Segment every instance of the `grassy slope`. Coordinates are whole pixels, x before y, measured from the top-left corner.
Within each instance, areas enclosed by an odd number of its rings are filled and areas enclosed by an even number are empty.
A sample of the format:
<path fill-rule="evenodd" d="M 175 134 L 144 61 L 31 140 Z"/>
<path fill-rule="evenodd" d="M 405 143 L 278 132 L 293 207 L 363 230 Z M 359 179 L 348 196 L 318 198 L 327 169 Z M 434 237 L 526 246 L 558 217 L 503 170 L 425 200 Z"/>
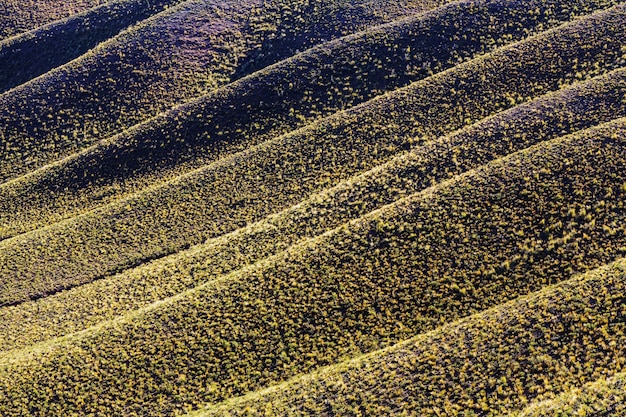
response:
<path fill-rule="evenodd" d="M 602 376 L 610 375 L 626 366 L 626 357 L 621 347 L 626 341 L 626 312 L 623 299 L 626 288 L 626 262 L 622 259 L 610 265 L 443 327 L 400 344 L 260 392 L 193 414 L 197 417 L 224 416 L 290 415 L 343 416 L 383 415 L 422 416 L 463 416 L 496 415 L 520 409 L 530 401 L 545 398 Z M 575 397 L 570 394 L 542 404 L 520 414 L 526 416 L 561 416 L 618 415 L 617 407 L 623 410 L 624 380 L 614 379 L 607 383 L 591 385 Z M 587 401 L 594 401 L 595 406 L 586 406 Z M 602 414 L 609 409 L 615 413 Z"/>
<path fill-rule="evenodd" d="M 359 151 L 352 168 L 346 159 L 336 170 L 319 171 L 316 183 L 310 177 L 304 182 L 299 171 L 285 175 L 284 182 L 273 187 L 254 184 L 257 178 L 251 178 L 250 195 L 241 186 L 231 187 L 217 199 L 213 189 L 223 179 L 227 182 L 231 177 L 218 170 L 178 180 L 116 204 L 56 225 L 2 242 L 2 304 L 14 303 L 86 282 L 157 256 L 163 256 L 243 226 L 301 200 L 304 186 L 310 187 L 309 193 L 329 186 L 329 177 L 336 183 L 348 169 L 356 170 L 365 168 L 360 160 L 370 155 L 372 167 L 405 146 L 409 138 L 443 134 L 512 104 L 554 88 L 588 68 L 599 72 L 621 61 L 621 42 L 610 33 L 622 30 L 625 8 L 620 6 L 499 51 L 413 85 L 403 90 L 313 127 L 313 135 L 335 134 L 337 138 L 343 137 Z M 302 158 L 317 160 L 324 166 L 324 154 L 312 155 L 295 155 L 295 159 Z M 547 58 L 520 69 L 519 62 L 532 61 Z M 577 41 L 586 43 L 585 53 L 581 53 Z M 572 66 L 572 56 L 577 56 L 576 70 Z M 80 253 L 71 248 L 80 244 Z"/>
<path fill-rule="evenodd" d="M 120 132 L 175 105 L 203 94 L 229 81 L 237 69 L 238 63 L 255 49 L 258 44 L 283 27 L 277 25 L 292 4 L 301 0 L 272 0 L 261 5 L 259 0 L 236 2 L 189 0 L 158 15 L 100 45 L 85 55 L 30 82 L 0 95 L 0 148 L 5 156 L 0 162 L 0 182 L 15 177 L 91 145 L 102 139 Z M 357 17 L 348 27 L 359 26 L 364 27 L 398 17 L 391 6 L 392 13 Z M 298 26 L 288 28 L 296 32 L 300 30 L 319 31 L 319 38 L 325 38 L 325 25 L 306 20 L 294 22 Z M 325 6 L 347 4 L 341 0 L 336 0 Z"/>
<path fill-rule="evenodd" d="M 297 205 L 257 223 L 177 254 L 135 269 L 33 302 L 24 303 L 19 306 L 0 309 L 0 350 L 11 350 L 84 329 L 177 293 L 217 278 L 221 275 L 251 264 L 285 249 L 302 239 L 316 236 L 408 195 L 514 151 L 621 116 L 626 116 L 626 101 L 619 99 L 626 94 L 626 69 L 621 69 L 517 107 L 447 136 L 418 147 L 395 158 L 390 162 L 314 195 Z M 260 148 L 237 162 L 250 171 L 256 161 L 272 160 L 278 157 L 267 153 L 268 148 Z M 279 153 L 297 144 L 278 141 L 273 148 Z M 300 146 L 325 146 L 314 142 L 304 141 Z M 267 168 L 261 164 L 255 170 L 259 172 Z"/>
<path fill-rule="evenodd" d="M 542 401 L 531 405 L 519 413 L 512 413 L 509 417 L 537 417 L 549 415 L 563 417 L 583 417 L 590 416 L 603 417 L 623 415 L 626 411 L 626 373 L 619 373 L 610 378 L 599 380 L 581 387 L 565 392 L 553 399 Z"/>
<path fill-rule="evenodd" d="M 133 190 L 142 190 L 151 183 L 183 172 L 193 166 L 208 162 L 236 149 L 241 149 L 278 133 L 303 124 L 314 117 L 346 107 L 446 68 L 472 55 L 524 35 L 531 27 L 540 28 L 556 24 L 549 12 L 563 2 L 544 6 L 543 12 L 528 15 L 527 10 L 531 3 L 517 4 L 502 12 L 502 1 L 447 6 L 425 16 L 413 18 L 315 49 L 219 91 L 200 101 L 169 113 L 114 139 L 114 144 L 103 144 L 21 179 L 0 187 L 0 205 L 2 209 L 0 236 L 6 238 L 62 219 L 126 195 Z M 510 20 L 517 21 L 516 25 L 504 24 Z M 569 16 L 566 8 L 562 16 Z M 474 35 L 464 40 L 468 33 Z"/>
<path fill-rule="evenodd" d="M 105 0 L 0 0 L 0 40 L 4 39 L 46 24 L 81 12 L 105 3 Z"/>
<path fill-rule="evenodd" d="M 83 54 L 98 44 L 114 36 L 122 30 L 157 13 L 181 0 L 155 0 L 148 2 L 144 0 L 123 0 L 104 4 L 104 5 L 53 23 L 0 43 L 0 94 L 70 61 Z"/>
<path fill-rule="evenodd" d="M 203 402 L 212 402 L 257 389 L 358 353 L 375 350 L 548 285 L 576 272 L 601 265 L 617 257 L 626 240 L 623 204 L 626 191 L 622 174 L 626 168 L 626 118 L 526 150 L 412 196 L 262 262 L 226 276 L 220 280 L 157 303 L 130 316 L 50 344 L 5 355 L 0 364 L 0 391 L 7 401 L 0 405 L 3 415 L 18 415 L 29 409 L 33 415 L 54 415 L 80 409 L 87 413 L 103 408 L 112 413 L 164 414 Z M 593 360 L 612 359 L 605 354 Z"/>

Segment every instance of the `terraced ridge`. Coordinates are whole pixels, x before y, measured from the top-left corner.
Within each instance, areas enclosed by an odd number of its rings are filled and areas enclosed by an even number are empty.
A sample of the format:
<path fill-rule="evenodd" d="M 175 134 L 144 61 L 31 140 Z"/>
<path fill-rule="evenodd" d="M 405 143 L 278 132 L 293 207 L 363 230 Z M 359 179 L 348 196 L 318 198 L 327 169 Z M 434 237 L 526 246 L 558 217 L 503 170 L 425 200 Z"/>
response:
<path fill-rule="evenodd" d="M 239 174 L 223 170 L 220 163 L 187 177 L 180 178 L 100 209 L 52 226 L 0 242 L 1 305 L 14 304 L 86 283 L 151 259 L 164 256 L 237 229 L 298 202 L 306 195 L 332 185 L 359 171 L 383 162 L 408 145 L 413 138 L 426 138 L 444 134 L 503 109 L 567 82 L 574 74 L 573 64 L 580 76 L 606 71 L 622 62 L 621 42 L 614 34 L 621 31 L 626 15 L 621 5 L 608 10 L 473 60 L 347 112 L 315 124 L 294 137 L 305 133 L 307 142 L 315 137 L 332 135 L 337 154 L 338 167 L 326 166 L 327 157 L 318 152 L 324 148 L 313 149 L 317 154 L 294 154 L 296 170 L 289 173 L 291 167 L 278 165 L 278 179 L 266 184 L 262 172 L 251 178 L 243 171 Z M 298 171 L 297 166 L 310 159 L 323 168 L 316 172 L 308 168 Z M 549 56 L 551 58 L 520 68 L 518 63 Z M 582 38 L 586 43 L 585 53 L 581 54 L 576 45 Z M 124 153 L 118 158 L 132 162 L 129 155 Z M 81 252 L 74 251 L 74 242 L 80 242 Z M 493 77 L 485 78 L 485 68 L 489 68 Z M 222 188 L 223 179 L 235 179 Z M 249 189 L 242 178 L 249 178 Z"/>
<path fill-rule="evenodd" d="M 175 4 L 178 0 L 159 0 L 148 2 L 144 0 L 123 0 L 104 4 L 101 6 L 34 30 L 17 37 L 0 42 L 0 93 L 7 91 L 78 57 L 102 42 L 114 36 L 122 30 L 161 11 L 171 5 Z"/>
<path fill-rule="evenodd" d="M 622 173 L 626 167 L 625 141 L 626 119 L 620 120 L 531 148 L 409 197 L 280 254 L 112 322 L 102 324 L 81 333 L 20 352 L 8 352 L 0 362 L 0 392 L 10 405 L 0 409 L 6 415 L 25 413 L 54 415 L 61 412 L 109 410 L 111 414 L 164 414 L 242 394 L 337 361 L 351 355 L 371 351 L 433 329 L 446 322 L 486 309 L 560 280 L 573 273 L 599 266 L 618 257 L 626 242 L 623 204 L 625 189 Z M 616 199 L 604 199 L 610 192 Z"/>
<path fill-rule="evenodd" d="M 0 95 L 0 378 L 0 416 L 292 415 L 433 415 L 490 416 L 616 414 L 623 408 L 626 324 L 626 34 L 626 2 L 605 0 L 330 1 L 179 1 L 160 11 L 158 3 L 127 1 L 100 6 L 5 41 L 2 45 L 28 40 L 81 45 L 81 34 L 55 38 L 75 22 L 105 22 L 116 7 L 139 7 L 109 30 L 122 31 L 86 53 Z"/>
<path fill-rule="evenodd" d="M 554 399 L 542 401 L 519 413 L 519 409 L 531 401 L 552 396 L 584 381 L 611 374 L 626 365 L 624 353 L 619 346 L 625 342 L 624 332 L 626 328 L 623 294 L 626 287 L 626 261 L 622 260 L 498 307 L 450 324 L 402 343 L 326 369 L 269 389 L 192 414 L 196 417 L 220 416 L 303 415 L 329 416 L 344 415 L 416 415 L 427 416 L 451 415 L 568 416 L 599 416 L 620 415 L 624 408 L 624 374 L 586 386 L 582 391 L 575 389 Z"/>
<path fill-rule="evenodd" d="M 321 13 L 306 15 L 291 28 L 289 20 L 282 26 L 283 15 L 302 2 L 298 0 L 272 0 L 261 5 L 255 0 L 238 1 L 220 1 L 188 0 L 157 15 L 124 32 L 77 59 L 0 96 L 0 148 L 6 156 L 0 162 L 0 181 L 5 181 L 57 160 L 157 115 L 175 105 L 202 95 L 229 82 L 242 60 L 255 54 L 257 46 L 278 31 L 317 33 L 317 37 L 311 39 L 312 46 L 319 39 L 328 39 L 343 32 L 341 23 L 333 33 L 326 33 L 326 22 L 314 20 L 330 8 L 351 9 L 343 0 L 325 2 Z M 403 13 L 438 4 L 432 1 L 417 0 L 400 3 L 414 6 L 405 8 L 389 6 L 389 12 L 377 5 L 388 2 L 374 1 L 347 26 L 363 28 L 397 18 Z"/>
<path fill-rule="evenodd" d="M 536 14 L 527 14 L 529 5 L 515 2 L 485 1 L 449 5 L 426 15 L 412 18 L 314 49 L 218 91 L 199 101 L 187 105 L 79 154 L 0 187 L 0 203 L 6 215 L 2 217 L 0 236 L 4 238 L 55 222 L 140 190 L 157 180 L 161 181 L 207 163 L 236 150 L 240 150 L 287 130 L 300 126 L 314 118 L 368 99 L 380 93 L 428 76 L 482 51 L 524 35 L 533 28 L 555 24 L 549 11 L 560 8 L 564 3 L 560 2 L 547 6 Z M 505 25 L 510 20 L 515 20 L 517 25 Z M 458 28 L 459 22 L 464 22 L 463 31 Z M 503 3 L 512 7 L 503 10 Z M 474 37 L 466 38 L 470 30 Z"/>
<path fill-rule="evenodd" d="M 507 154 L 558 136 L 610 120 L 615 116 L 626 116 L 626 103 L 620 100 L 626 93 L 626 69 L 621 69 L 573 86 L 496 115 L 469 127 L 401 154 L 387 163 L 312 196 L 295 206 L 252 225 L 177 254 L 135 269 L 33 302 L 23 303 L 19 307 L 0 309 L 0 350 L 11 350 L 78 331 L 194 287 L 289 248 L 301 239 L 314 237 L 399 199 Z M 259 148 L 258 154 L 236 159 L 236 164 L 249 172 L 264 172 L 267 179 L 271 171 L 266 165 L 255 162 L 276 160 L 279 153 L 288 149 L 284 142 L 279 142 L 270 148 Z M 300 146 L 322 147 L 326 145 L 308 141 Z M 28 329 L 21 326 L 25 322 L 29 323 Z M 314 172 L 314 168 L 308 165 L 307 170 Z M 265 153 L 274 148 L 275 154 Z"/>
<path fill-rule="evenodd" d="M 54 21 L 68 17 L 98 6 L 106 2 L 106 0 L 2 0 L 0 3 L 0 40 L 26 32 Z"/>

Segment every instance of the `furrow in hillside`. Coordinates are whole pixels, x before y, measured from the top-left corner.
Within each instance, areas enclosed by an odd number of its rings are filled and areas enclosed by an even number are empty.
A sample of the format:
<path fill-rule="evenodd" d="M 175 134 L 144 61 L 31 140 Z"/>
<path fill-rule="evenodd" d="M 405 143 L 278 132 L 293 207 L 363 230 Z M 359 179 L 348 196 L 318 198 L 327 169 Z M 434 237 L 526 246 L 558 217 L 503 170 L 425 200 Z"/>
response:
<path fill-rule="evenodd" d="M 618 416 L 626 414 L 626 373 L 619 373 L 609 378 L 596 381 L 579 388 L 575 388 L 560 395 L 555 398 L 532 404 L 522 411 L 509 414 L 508 417 L 535 417 L 548 416 L 571 417 L 601 417 Z"/>
<path fill-rule="evenodd" d="M 342 0 L 327 2 L 293 0 L 247 1 L 189 0 L 158 15 L 100 45 L 85 55 L 38 78 L 0 95 L 0 149 L 4 157 L 0 161 L 0 181 L 5 181 L 57 160 L 148 119 L 176 105 L 202 95 L 228 82 L 246 57 L 256 54 L 257 46 L 283 32 L 294 33 L 306 32 L 310 37 L 310 44 L 299 45 L 305 47 L 346 34 L 345 30 L 363 29 L 405 15 L 396 7 L 389 7 L 390 12 L 377 13 L 380 9 L 366 5 L 357 9 L 361 14 L 329 31 L 328 22 L 337 12 L 329 14 L 331 9 L 350 10 L 355 8 Z M 288 19 L 291 9 L 308 8 L 303 19 Z M 423 4 L 423 0 L 414 0 L 415 5 Z M 601 0 L 588 0 L 595 4 Z"/>
<path fill-rule="evenodd" d="M 618 258 L 626 243 L 626 222 L 624 217 L 626 154 L 626 118 L 548 142 L 510 156 L 398 202 L 255 265 L 153 305 L 127 317 L 57 341 L 5 355 L 0 361 L 0 410 L 4 415 L 54 415 L 71 413 L 78 409 L 85 413 L 141 414 L 164 415 L 249 392 L 362 352 L 372 351 L 514 298 Z"/>
<path fill-rule="evenodd" d="M 5 238 L 56 222 L 144 189 L 156 181 L 162 181 L 235 151 L 270 138 L 275 134 L 306 123 L 309 119 L 352 105 L 384 91 L 389 90 L 443 69 L 480 51 L 508 42 L 533 28 L 538 29 L 556 24 L 551 15 L 558 8 L 561 19 L 571 15 L 571 2 L 542 3 L 536 14 L 527 12 L 532 2 L 484 1 L 449 5 L 426 15 L 410 19 L 315 49 L 225 89 L 199 102 L 175 111 L 113 139 L 116 144 L 105 143 L 19 180 L 0 187 L 0 205 L 3 209 L 0 219 L 0 238 Z M 582 77 L 588 69 L 582 68 L 576 75 Z M 576 69 L 568 81 L 575 78 Z"/>
<path fill-rule="evenodd" d="M 182 0 L 155 0 L 148 2 L 144 0 L 121 0 L 123 1 L 108 2 L 101 6 L 13 38 L 0 43 L 0 94 L 74 59 L 133 24 L 145 19 Z"/>
<path fill-rule="evenodd" d="M 397 345 L 289 382 L 279 386 L 194 413 L 193 417 L 278 416 L 346 416 L 350 415 L 387 416 L 463 416 L 494 415 L 520 409 L 530 401 L 545 398 L 598 377 L 610 375 L 626 366 L 626 352 L 621 348 L 626 342 L 626 302 L 623 295 L 626 290 L 626 261 L 622 259 L 615 263 L 514 301 L 438 329 Z M 526 416 L 599 416 L 620 415 L 618 410 L 624 410 L 624 379 L 619 377 L 588 387 L 574 396 L 570 394 L 547 402 L 520 415 Z"/>
<path fill-rule="evenodd" d="M 107 320 L 217 278 L 221 275 L 251 264 L 288 248 L 299 240 L 316 236 L 408 195 L 514 151 L 621 116 L 626 116 L 626 101 L 620 99 L 626 96 L 626 69 L 620 69 L 504 112 L 470 127 L 416 148 L 395 158 L 388 163 L 313 196 L 299 204 L 260 222 L 174 255 L 133 270 L 37 301 L 0 309 L 0 350 L 14 349 L 81 330 Z M 262 147 L 242 158 L 237 159 L 237 164 L 252 173 L 256 161 L 278 160 L 280 154 L 295 153 L 294 149 L 309 146 L 323 147 L 328 145 L 314 141 L 305 143 L 277 141 L 272 147 Z M 269 168 L 260 163 L 253 171 L 269 174 Z M 275 155 L 268 152 L 275 148 Z"/>
<path fill-rule="evenodd" d="M 233 150 L 231 146 L 244 135 L 244 142 L 234 149 L 240 149 L 250 142 L 257 142 L 271 137 L 274 130 L 289 129 L 284 126 L 266 131 L 279 115 L 301 113 L 308 104 L 300 101 L 298 96 L 286 103 L 284 96 L 291 90 L 320 90 L 322 97 L 316 99 L 328 112 L 354 103 L 444 68 L 476 52 L 481 52 L 494 37 L 497 42 L 504 42 L 500 35 L 516 31 L 519 36 L 529 27 L 538 25 L 550 15 L 546 12 L 540 14 L 543 18 L 530 17 L 518 20 L 518 24 L 509 28 L 505 21 L 521 9 L 526 17 L 526 4 L 499 16 L 497 29 L 491 29 L 488 23 L 494 21 L 493 11 L 505 2 L 450 5 L 430 14 L 389 25 L 384 28 L 339 41 L 284 63 L 278 69 L 252 77 L 234 90 L 228 100 L 232 108 L 226 109 L 220 119 L 223 123 L 214 123 L 202 128 L 189 127 L 184 115 L 175 112 L 170 116 L 180 119 L 175 125 L 166 117 L 154 124 L 136 127 L 126 138 L 130 148 L 124 151 L 104 145 L 0 187 L 0 238 L 5 238 L 50 224 L 145 188 L 150 183 L 184 171 L 172 155 L 183 158 L 180 142 L 188 141 L 190 132 L 215 137 L 220 124 L 227 126 L 238 118 L 245 95 L 254 90 L 274 107 L 265 108 L 264 115 L 258 115 L 258 107 L 249 109 L 252 119 L 218 136 L 222 148 L 208 150 L 200 145 L 195 157 L 207 162 Z M 146 138 L 152 138 L 150 147 L 159 147 L 158 143 L 168 147 L 152 157 L 145 146 L 133 150 L 134 143 L 146 142 Z M 217 96 L 213 101 L 215 109 L 228 106 L 224 97 Z M 190 108 L 187 114 L 210 113 L 210 109 Z M 259 85 L 272 84 L 278 91 L 259 90 Z M 459 41 L 470 31 L 478 40 Z M 181 137 L 166 139 L 162 132 Z M 328 85 L 319 85 L 328 81 L 334 91 L 330 93 Z M 467 23 L 461 28 L 454 27 L 460 22 Z M 393 79 L 388 78 L 398 68 Z M 324 76 L 316 74 L 318 70 L 324 72 Z"/>
<path fill-rule="evenodd" d="M 167 255 L 244 226 L 299 202 L 307 195 L 333 185 L 355 173 L 382 163 L 408 146 L 415 137 L 423 139 L 449 132 L 486 116 L 552 89 L 567 81 L 577 73 L 582 77 L 607 70 L 621 63 L 623 40 L 620 36 L 626 14 L 626 6 L 617 6 L 609 10 L 593 15 L 459 66 L 348 112 L 337 115 L 287 137 L 287 142 L 300 135 L 333 137 L 338 149 L 314 149 L 312 154 L 293 154 L 296 168 L 308 160 L 324 168 L 311 175 L 299 169 L 289 172 L 291 160 L 284 158 L 273 161 L 283 173 L 281 181 L 271 184 L 263 182 L 263 175 L 247 178 L 249 187 L 237 176 L 229 176 L 229 169 L 215 171 L 213 166 L 84 215 L 43 229 L 0 242 L 1 273 L 0 304 L 13 304 L 85 283 L 154 258 Z M 342 151 L 339 145 L 348 147 L 335 166 L 326 166 L 327 156 Z M 235 180 L 237 184 L 215 194 L 215 184 Z M 217 162 L 217 169 L 228 164 Z"/>
<path fill-rule="evenodd" d="M 0 0 L 0 40 L 11 37 L 44 25 L 79 13 L 107 2 L 107 0 Z"/>

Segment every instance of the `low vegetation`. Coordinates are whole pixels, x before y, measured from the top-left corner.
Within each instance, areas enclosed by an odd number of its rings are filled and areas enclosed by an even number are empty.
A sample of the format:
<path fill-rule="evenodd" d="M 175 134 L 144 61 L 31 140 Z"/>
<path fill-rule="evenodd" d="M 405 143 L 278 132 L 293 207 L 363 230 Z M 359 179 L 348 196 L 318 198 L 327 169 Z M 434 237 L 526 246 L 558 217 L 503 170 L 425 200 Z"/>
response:
<path fill-rule="evenodd" d="M 55 161 L 151 118 L 173 106 L 203 95 L 229 82 L 243 59 L 254 51 L 263 40 L 287 29 L 279 24 L 299 0 L 274 0 L 261 7 L 253 0 L 235 2 L 188 0 L 124 32 L 77 59 L 11 91 L 0 98 L 0 148 L 6 156 L 0 162 L 0 181 L 8 180 Z M 324 38 L 325 23 L 313 20 L 324 13 L 305 15 L 291 31 L 319 32 L 319 38 Z M 395 18 L 400 9 L 391 7 L 389 13 L 356 17 L 351 24 L 363 28 Z M 334 0 L 325 7 L 347 4 L 341 0 Z M 408 3 L 422 4 L 422 0 Z"/>
<path fill-rule="evenodd" d="M 626 102 L 620 100 L 626 90 L 626 70 L 621 69 L 605 76 L 599 77 L 498 114 L 473 126 L 433 141 L 402 154 L 387 163 L 312 196 L 296 205 L 255 224 L 138 268 L 32 302 L 23 303 L 16 307 L 0 309 L 0 350 L 15 349 L 85 329 L 104 320 L 108 320 L 218 278 L 222 275 L 252 264 L 286 249 L 304 238 L 312 238 L 388 204 L 514 151 L 610 120 L 615 116 L 626 116 Z M 260 156 L 244 158 L 252 163 L 256 160 L 273 160 L 272 156 L 265 157 L 260 148 Z M 275 149 L 286 149 L 286 144 L 278 144 Z"/>
<path fill-rule="evenodd" d="M 442 324 L 478 312 L 618 258 L 626 243 L 624 211 L 624 186 L 626 118 L 578 134 L 546 142 L 409 197 L 277 255 L 109 323 L 102 323 L 90 330 L 19 352 L 10 352 L 0 360 L 0 391 L 7 400 L 0 409 L 5 415 L 49 415 L 106 410 L 113 414 L 169 414 L 242 394 L 360 353 L 376 350 L 438 327 Z"/>
<path fill-rule="evenodd" d="M 482 8 L 448 7 L 423 17 L 418 17 L 314 50 L 269 71 L 260 73 L 221 94 L 214 94 L 206 103 L 187 106 L 185 110 L 173 112 L 152 123 L 138 126 L 115 140 L 119 146 L 102 145 L 21 179 L 0 187 L 3 210 L 7 217 L 3 219 L 3 230 L 0 236 L 4 238 L 55 222 L 144 188 L 157 178 L 162 180 L 186 170 L 180 166 L 181 160 L 194 161 L 198 165 L 217 159 L 224 154 L 243 147 L 299 125 L 317 116 L 316 112 L 303 114 L 307 106 L 299 90 L 312 91 L 319 89 L 321 93 L 311 97 L 325 113 L 359 102 L 386 90 L 406 84 L 409 80 L 420 78 L 453 64 L 461 55 L 468 57 L 486 47 L 491 38 L 481 39 L 480 34 L 514 33 L 520 37 L 528 28 L 521 26 L 490 29 L 481 27 L 487 21 L 492 22 L 496 15 L 503 23 L 511 15 L 526 9 L 520 5 L 503 15 L 492 14 L 493 5 L 486 1 Z M 190 137 L 199 136 L 197 140 L 218 142 L 208 154 L 206 147 L 185 149 Z M 251 115 L 250 120 L 242 121 L 237 128 L 224 129 L 229 120 L 237 119 L 243 112 Z M 460 42 L 458 38 L 472 27 L 477 38 Z M 204 118 L 219 118 L 206 127 L 193 119 L 199 114 Z M 251 91 L 257 96 L 266 98 L 263 103 L 249 104 Z M 462 32 L 455 26 L 462 17 L 469 23 Z M 214 107 L 233 107 L 219 115 L 214 115 Z M 406 66 L 389 81 L 389 77 L 396 66 Z M 296 85 L 288 85 L 285 81 L 294 78 L 300 80 Z M 529 17 L 533 24 L 541 24 L 542 18 Z M 329 84 L 334 84 L 338 94 L 328 91 Z M 410 46 L 414 55 L 405 56 Z M 359 58 L 364 53 L 372 55 L 366 59 Z M 283 97 L 292 93 L 294 97 L 288 100 Z M 398 49 L 406 52 L 398 57 Z M 278 121 L 278 113 L 286 119 Z M 337 80 L 343 80 L 343 86 Z"/>
<path fill-rule="evenodd" d="M 176 3 L 176 0 L 155 0 L 148 2 L 144 0 L 128 0 L 106 3 L 101 6 L 13 38 L 0 43 L 0 94 L 70 61 L 82 55 L 99 43 L 111 38 L 122 30 L 161 11 L 165 8 Z"/>
<path fill-rule="evenodd" d="M 626 3 L 618 0 L 368 0 L 359 2 L 340 0 L 139 0 L 35 2 L 27 13 L 7 14 L 18 3 L 0 0 L 0 253 L 0 415 L 5 416 L 359 416 L 597 416 L 623 414 L 626 328 L 626 42 Z"/>
<path fill-rule="evenodd" d="M 316 143 L 315 137 L 332 138 L 332 146 L 306 148 L 290 157 L 280 150 L 280 160 L 275 156 L 257 161 L 262 169 L 254 174 L 239 171 L 242 156 L 219 162 L 188 177 L 183 177 L 76 218 L 0 242 L 0 304 L 12 304 L 39 297 L 91 281 L 155 258 L 164 256 L 237 229 L 298 202 L 306 195 L 332 185 L 354 173 L 383 162 L 412 143 L 447 133 L 563 84 L 577 73 L 582 77 L 605 71 L 623 62 L 621 45 L 613 33 L 621 31 L 626 14 L 622 5 L 608 10 L 460 65 L 355 109 L 332 117 L 284 139 L 307 135 L 306 142 Z M 278 179 L 268 184 L 264 169 L 277 172 Z M 536 60 L 541 57 L 550 58 L 519 69 L 519 62 Z M 136 162 L 127 152 L 112 153 L 122 160 Z M 585 40 L 585 52 L 581 53 L 576 43 Z M 143 146 L 133 146 L 133 150 L 151 151 Z M 331 165 L 333 153 L 338 155 L 336 165 Z M 227 128 L 235 130 L 238 124 L 232 122 Z M 485 68 L 490 68 L 491 77 L 486 77 Z M 74 250 L 74 244 L 80 244 L 81 252 Z M 318 172 L 313 171 L 315 165 L 321 166 Z M 115 149 L 119 144 L 108 145 Z"/>
<path fill-rule="evenodd" d="M 0 3 L 0 40 L 25 32 L 54 21 L 68 17 L 98 6 L 107 2 L 106 0 L 2 0 Z"/>
<path fill-rule="evenodd" d="M 619 373 L 608 379 L 602 379 L 579 388 L 574 388 L 553 399 L 543 401 L 532 405 L 520 413 L 514 413 L 510 416 L 536 417 L 548 415 L 556 415 L 565 417 L 603 416 L 621 415 L 626 412 L 626 400 L 624 396 L 626 391 L 626 374 Z"/>
<path fill-rule="evenodd" d="M 197 417 L 221 416 L 225 417 L 281 415 L 299 416 L 376 415 L 431 416 L 462 416 L 501 415 L 521 408 L 530 401 L 549 398 L 560 391 L 614 372 L 626 366 L 626 358 L 620 346 L 626 344 L 623 295 L 626 288 L 626 263 L 623 259 L 613 264 L 515 301 L 450 324 L 397 345 L 260 392 L 193 414 Z M 624 380 L 620 377 L 589 386 L 574 396 L 570 393 L 511 416 L 598 416 L 619 415 L 624 409 Z"/>

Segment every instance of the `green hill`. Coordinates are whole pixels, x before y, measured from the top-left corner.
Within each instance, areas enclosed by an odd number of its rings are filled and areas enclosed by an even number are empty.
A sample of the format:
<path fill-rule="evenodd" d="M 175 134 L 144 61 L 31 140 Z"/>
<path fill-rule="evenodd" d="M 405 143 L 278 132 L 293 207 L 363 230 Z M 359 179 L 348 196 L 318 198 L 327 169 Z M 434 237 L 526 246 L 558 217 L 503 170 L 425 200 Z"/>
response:
<path fill-rule="evenodd" d="M 290 416 L 548 416 L 619 415 L 624 407 L 626 207 L 626 3 L 617 0 L 325 1 L 124 0 L 107 2 L 40 2 L 28 13 L 9 13 L 18 3 L 0 4 L 0 132 L 0 416 Z"/>

